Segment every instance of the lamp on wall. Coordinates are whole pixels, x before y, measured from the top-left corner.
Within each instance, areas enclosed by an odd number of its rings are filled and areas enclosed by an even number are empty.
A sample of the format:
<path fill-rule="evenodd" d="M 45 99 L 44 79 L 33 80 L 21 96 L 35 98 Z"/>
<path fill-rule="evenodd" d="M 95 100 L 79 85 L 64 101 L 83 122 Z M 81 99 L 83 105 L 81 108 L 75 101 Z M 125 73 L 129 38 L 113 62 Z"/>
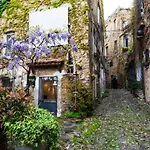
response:
<path fill-rule="evenodd" d="M 143 28 L 140 27 L 137 31 L 137 38 L 143 38 L 144 34 L 144 32 Z"/>
<path fill-rule="evenodd" d="M 144 34 L 144 30 L 145 24 L 144 20 L 142 19 L 140 23 L 139 27 L 137 31 L 137 38 L 143 38 Z"/>

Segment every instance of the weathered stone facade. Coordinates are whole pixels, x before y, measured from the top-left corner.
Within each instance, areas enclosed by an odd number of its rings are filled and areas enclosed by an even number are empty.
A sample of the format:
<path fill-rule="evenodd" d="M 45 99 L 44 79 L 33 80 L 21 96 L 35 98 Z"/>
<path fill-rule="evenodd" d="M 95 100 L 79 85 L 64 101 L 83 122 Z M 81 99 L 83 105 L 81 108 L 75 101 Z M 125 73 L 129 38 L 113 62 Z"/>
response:
<path fill-rule="evenodd" d="M 39 11 L 47 9 L 56 8 L 64 4 L 68 6 L 69 10 L 68 19 L 69 23 L 68 25 L 68 29 L 77 46 L 79 50 L 77 53 L 73 52 L 71 53 L 73 60 L 73 72 L 71 73 L 75 73 L 79 74 L 79 79 L 80 79 L 84 82 L 89 83 L 90 74 L 89 63 L 90 65 L 89 58 L 89 49 L 88 44 L 89 46 L 92 41 L 88 40 L 88 37 L 90 40 L 90 35 L 91 29 L 94 27 L 89 27 L 92 22 L 91 23 L 90 16 L 88 19 L 88 12 L 89 8 L 86 0 L 71 0 L 73 1 L 67 0 L 63 2 L 62 1 L 62 0 L 55 1 L 43 0 L 45 1 L 40 0 L 38 1 L 34 0 L 30 1 L 26 0 L 25 1 L 19 0 L 15 1 L 11 0 L 7 8 L 0 19 L 0 36 L 3 40 L 3 35 L 8 32 L 12 32 L 11 31 L 15 32 L 15 35 L 20 37 L 21 38 L 25 36 L 26 32 L 29 28 L 29 16 L 30 12 L 34 10 Z M 65 76 L 66 75 L 68 74 L 68 64 L 67 64 L 69 59 L 68 55 L 62 58 L 65 59 L 63 60 L 68 60 L 64 63 L 63 72 L 61 72 L 58 68 L 54 68 L 50 66 L 48 67 L 50 68 L 36 68 L 36 79 L 37 79 L 35 84 L 38 85 L 39 83 L 39 77 L 44 76 L 58 76 L 59 80 L 58 81 L 58 91 L 57 112 L 57 116 L 61 115 L 61 113 L 65 111 L 66 105 L 69 103 L 67 97 L 66 88 L 67 80 Z M 35 104 L 38 105 L 38 94 L 39 90 L 38 86 L 35 86 Z M 22 71 L 18 68 L 16 71 L 16 76 L 15 83 L 21 84 L 19 80 L 18 82 L 18 77 L 17 73 L 21 72 L 22 74 Z M 24 78 L 21 82 L 23 81 L 26 87 L 27 75 L 25 73 Z M 82 68 L 83 69 L 77 69 L 76 63 L 81 64 Z M 54 57 L 54 59 L 56 59 L 61 58 L 61 56 L 59 57 Z M 9 74 L 9 72 L 6 67 L 5 71 Z M 100 82 L 98 82 L 98 86 L 100 86 Z M 102 13 L 98 16 L 101 17 Z M 100 26 L 102 22 L 99 22 Z M 96 91 L 99 92 L 99 89 Z M 48 59 L 52 59 L 51 57 Z M 99 72 L 100 74 L 100 69 Z M 89 22 L 89 26 L 88 25 Z"/>
<path fill-rule="evenodd" d="M 118 7 L 112 15 L 108 17 L 108 18 L 105 23 L 106 32 L 105 35 L 105 48 L 104 52 L 103 52 L 107 62 L 107 73 L 108 71 L 107 78 L 107 87 L 110 88 L 111 88 L 111 84 L 112 76 L 114 76 L 117 78 L 118 82 L 118 84 L 120 88 L 125 87 L 126 83 L 127 75 L 126 70 L 126 66 L 128 63 L 128 58 L 131 53 L 132 55 L 132 47 L 133 39 L 131 31 L 130 31 L 128 26 L 130 23 L 131 15 L 130 17 L 131 10 L 129 9 L 125 9 Z"/>
<path fill-rule="evenodd" d="M 136 75 L 138 80 L 138 77 L 140 82 L 141 81 L 142 88 L 145 101 L 150 102 L 150 37 L 149 39 L 150 31 L 150 15 L 149 8 L 150 10 L 150 5 L 148 0 L 139 0 L 141 1 L 135 0 L 134 9 L 133 20 L 134 24 L 133 25 L 134 31 L 134 35 L 135 53 L 135 57 Z M 138 75 L 139 73 L 139 76 Z"/>
<path fill-rule="evenodd" d="M 91 83 L 93 94 L 93 98 L 94 102 L 99 101 L 101 97 L 101 95 L 105 90 L 105 73 L 106 71 L 105 66 L 105 62 L 103 54 L 104 44 L 104 27 L 103 8 L 103 2 L 98 0 L 88 0 L 89 8 L 89 49 L 90 65 L 91 79 Z"/>
<path fill-rule="evenodd" d="M 144 80 L 145 88 L 145 97 L 146 101 L 150 103 L 150 5 L 149 0 L 144 0 L 144 13 L 145 27 L 144 44 L 143 42 L 144 47 L 144 51 L 148 50 L 149 54 L 149 58 L 148 59 L 149 63 L 149 67 L 146 68 L 145 66 L 144 71 L 144 76 L 145 82 Z"/>

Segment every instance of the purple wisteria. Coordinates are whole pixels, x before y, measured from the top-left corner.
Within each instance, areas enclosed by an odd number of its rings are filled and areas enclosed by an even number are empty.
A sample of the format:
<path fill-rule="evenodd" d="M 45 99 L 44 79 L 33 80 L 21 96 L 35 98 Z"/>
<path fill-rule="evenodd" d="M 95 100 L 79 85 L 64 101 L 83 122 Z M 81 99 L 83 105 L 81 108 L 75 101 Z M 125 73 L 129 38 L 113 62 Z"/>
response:
<path fill-rule="evenodd" d="M 18 40 L 13 36 L 9 39 L 8 39 L 7 43 L 1 42 L 0 43 L 0 49 L 1 49 L 5 48 L 7 51 L 7 58 L 9 58 L 9 60 L 8 69 L 12 70 L 15 67 L 17 67 L 22 64 L 23 60 L 25 62 L 32 62 L 32 63 L 38 59 L 43 56 L 49 56 L 53 47 L 56 47 L 61 45 L 62 46 L 64 51 L 69 49 L 64 47 L 67 47 L 63 45 L 69 45 L 70 44 L 72 48 L 73 51 L 77 52 L 78 50 L 78 49 L 73 40 L 71 37 L 70 33 L 66 32 L 61 33 L 57 32 L 44 33 L 46 32 L 39 30 L 41 29 L 36 29 L 28 34 L 28 37 L 23 40 Z M 61 50 L 62 52 L 62 47 Z"/>

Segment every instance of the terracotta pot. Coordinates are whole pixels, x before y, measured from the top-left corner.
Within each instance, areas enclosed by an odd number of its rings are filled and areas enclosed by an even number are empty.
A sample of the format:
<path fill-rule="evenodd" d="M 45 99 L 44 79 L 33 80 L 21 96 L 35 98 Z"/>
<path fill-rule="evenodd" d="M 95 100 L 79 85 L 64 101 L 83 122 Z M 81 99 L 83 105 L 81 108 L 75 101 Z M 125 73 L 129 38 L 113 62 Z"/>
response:
<path fill-rule="evenodd" d="M 6 148 L 4 144 L 5 143 L 0 143 L 0 150 L 6 150 Z"/>
<path fill-rule="evenodd" d="M 34 149 L 34 150 L 49 150 L 49 145 L 47 144 L 40 144 L 39 147 Z M 25 146 L 17 146 L 16 145 L 15 150 L 33 150 L 33 148 L 32 148 Z M 1 149 L 0 148 L 0 150 L 1 150 Z"/>
<path fill-rule="evenodd" d="M 15 150 L 33 150 L 29 147 L 23 146 L 17 146 L 16 145 Z"/>
<path fill-rule="evenodd" d="M 49 150 L 49 145 L 47 144 L 40 144 L 38 148 L 38 150 Z"/>

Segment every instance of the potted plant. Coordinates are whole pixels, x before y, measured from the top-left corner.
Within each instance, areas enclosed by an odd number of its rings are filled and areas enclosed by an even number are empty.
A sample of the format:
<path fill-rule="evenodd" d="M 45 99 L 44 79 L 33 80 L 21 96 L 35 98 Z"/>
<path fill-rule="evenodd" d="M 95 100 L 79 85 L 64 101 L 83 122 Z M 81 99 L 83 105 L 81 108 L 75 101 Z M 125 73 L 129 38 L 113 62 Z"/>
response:
<path fill-rule="evenodd" d="M 13 122 L 12 121 L 11 119 L 6 121 L 4 125 L 7 137 L 11 145 L 14 145 L 15 149 L 16 150 L 31 150 L 35 148 L 39 150 L 44 150 L 58 148 L 59 144 L 59 134 L 58 125 L 56 120 L 54 116 L 46 110 L 39 108 L 32 108 L 32 115 L 28 116 L 21 121 L 17 121 Z"/>

